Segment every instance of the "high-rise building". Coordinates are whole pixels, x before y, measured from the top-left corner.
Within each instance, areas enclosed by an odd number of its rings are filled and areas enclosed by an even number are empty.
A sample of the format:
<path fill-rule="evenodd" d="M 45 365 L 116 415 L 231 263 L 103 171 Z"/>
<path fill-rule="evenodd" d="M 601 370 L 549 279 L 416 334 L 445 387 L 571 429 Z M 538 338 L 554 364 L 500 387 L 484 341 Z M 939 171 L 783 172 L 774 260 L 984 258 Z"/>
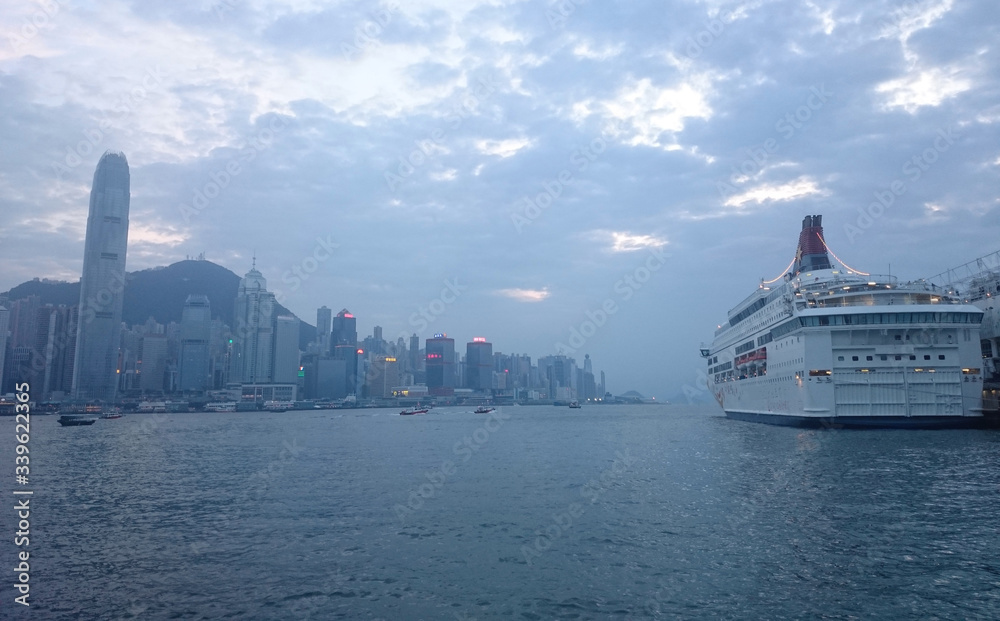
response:
<path fill-rule="evenodd" d="M 178 388 L 182 391 L 203 391 L 211 387 L 210 366 L 210 343 L 212 331 L 210 299 L 205 295 L 188 295 L 182 312 L 179 359 L 179 373 Z"/>
<path fill-rule="evenodd" d="M 419 339 L 418 335 L 414 333 L 411 336 L 409 340 L 409 348 L 408 352 L 409 360 L 409 371 L 415 373 L 420 369 L 420 352 Z"/>
<path fill-rule="evenodd" d="M 392 389 L 400 385 L 399 365 L 396 357 L 386 356 L 377 356 L 367 370 L 366 375 L 367 397 L 372 398 L 384 398 L 392 396 Z"/>
<path fill-rule="evenodd" d="M 332 359 L 343 362 L 344 376 L 343 382 L 344 390 L 344 395 L 358 395 L 358 382 L 357 384 L 359 351 L 356 345 L 335 345 L 333 348 Z M 340 386 L 339 379 L 334 381 L 333 386 Z"/>
<path fill-rule="evenodd" d="M 316 326 L 317 336 L 317 342 L 319 346 L 319 354 L 322 356 L 328 356 L 330 352 L 330 341 L 332 326 L 332 310 L 325 305 L 317 310 L 317 322 Z"/>
<path fill-rule="evenodd" d="M 147 333 L 141 337 L 141 355 L 139 369 L 139 388 L 145 393 L 162 393 L 165 389 L 167 368 L 168 346 L 168 340 L 166 335 L 162 333 Z"/>
<path fill-rule="evenodd" d="M 253 266 L 241 281 L 234 306 L 234 330 L 233 345 L 230 361 L 230 383 L 254 384 L 271 382 L 273 377 L 273 359 L 275 296 L 266 290 L 266 280 L 256 268 L 254 259 Z"/>
<path fill-rule="evenodd" d="M 472 341 L 467 343 L 466 358 L 466 367 L 465 386 L 473 390 L 489 392 L 493 387 L 493 378 L 494 364 L 492 348 L 492 343 L 487 342 L 484 337 L 474 337 Z"/>
<path fill-rule="evenodd" d="M 448 337 L 442 333 L 426 340 L 425 345 L 426 384 L 430 395 L 453 395 L 456 384 L 454 339 Z"/>
<path fill-rule="evenodd" d="M 332 322 L 331 349 L 336 346 L 343 345 L 348 345 L 357 348 L 357 335 L 356 318 L 346 309 L 344 309 L 334 317 Z"/>
<path fill-rule="evenodd" d="M 278 383 L 297 383 L 300 359 L 299 340 L 300 321 L 297 317 L 284 315 L 276 317 L 274 353 L 274 361 L 273 382 Z"/>
<path fill-rule="evenodd" d="M 124 153 L 107 151 L 101 158 L 95 171 L 90 198 L 80 295 L 79 315 L 72 387 L 75 398 L 113 401 L 117 393 L 117 369 L 124 292 L 130 197 L 130 172 Z"/>
<path fill-rule="evenodd" d="M 38 309 L 36 321 L 36 339 L 34 344 L 33 377 L 34 387 L 44 399 L 56 398 L 61 399 L 71 392 L 78 316 L 78 307 L 46 305 Z"/>

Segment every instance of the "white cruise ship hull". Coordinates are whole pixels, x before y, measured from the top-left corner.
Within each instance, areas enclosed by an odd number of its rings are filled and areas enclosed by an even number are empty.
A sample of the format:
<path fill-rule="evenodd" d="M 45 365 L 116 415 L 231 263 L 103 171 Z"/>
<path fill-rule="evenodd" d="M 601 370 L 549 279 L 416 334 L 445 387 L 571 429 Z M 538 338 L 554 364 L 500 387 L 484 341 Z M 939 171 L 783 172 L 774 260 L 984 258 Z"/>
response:
<path fill-rule="evenodd" d="M 986 426 L 982 401 L 983 379 L 979 329 L 983 311 L 926 282 L 900 284 L 853 271 L 832 269 L 826 257 L 819 216 L 804 221 L 795 269 L 773 288 L 764 285 L 731 312 L 727 324 L 717 329 L 715 342 L 701 353 L 708 359 L 708 384 L 728 418 L 789 426 L 851 428 L 965 428 Z"/>

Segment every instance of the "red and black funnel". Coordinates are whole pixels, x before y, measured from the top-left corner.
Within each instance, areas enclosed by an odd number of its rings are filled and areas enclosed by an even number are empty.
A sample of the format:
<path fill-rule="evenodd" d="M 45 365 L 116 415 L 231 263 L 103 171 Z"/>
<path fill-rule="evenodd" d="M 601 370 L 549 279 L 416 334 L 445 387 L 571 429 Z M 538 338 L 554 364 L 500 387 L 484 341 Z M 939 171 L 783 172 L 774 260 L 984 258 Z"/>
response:
<path fill-rule="evenodd" d="M 822 237 L 823 233 L 821 215 L 813 215 L 804 218 L 799 238 L 793 270 L 793 276 L 805 271 L 825 270 L 832 268 Z"/>

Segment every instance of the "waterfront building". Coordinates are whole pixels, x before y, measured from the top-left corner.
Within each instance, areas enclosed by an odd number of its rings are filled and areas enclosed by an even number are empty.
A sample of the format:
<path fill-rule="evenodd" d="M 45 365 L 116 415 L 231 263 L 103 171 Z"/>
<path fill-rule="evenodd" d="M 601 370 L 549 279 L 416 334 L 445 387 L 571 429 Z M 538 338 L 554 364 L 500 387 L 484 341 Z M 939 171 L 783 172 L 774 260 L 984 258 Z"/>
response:
<path fill-rule="evenodd" d="M 493 378 L 494 364 L 492 343 L 488 342 L 485 337 L 474 337 L 472 341 L 467 343 L 466 356 L 466 369 L 465 386 L 473 390 L 489 392 L 494 386 Z M 505 383 L 503 388 L 507 388 Z"/>
<path fill-rule="evenodd" d="M 124 153 L 108 151 L 101 157 L 94 175 L 90 197 L 79 305 L 80 322 L 77 331 L 72 388 L 74 398 L 113 401 L 117 395 L 118 354 L 124 293 L 130 195 L 130 172 Z"/>
<path fill-rule="evenodd" d="M 209 299 L 206 295 L 189 295 L 185 303 L 182 313 L 180 340 L 178 389 L 182 391 L 203 391 L 210 387 L 210 343 L 212 334 L 211 311 Z"/>
<path fill-rule="evenodd" d="M 441 333 L 425 341 L 425 348 L 426 384 L 431 395 L 449 396 L 454 394 L 456 383 L 454 339 L 450 338 L 445 334 Z"/>
<path fill-rule="evenodd" d="M 274 315 L 276 303 L 274 294 L 267 291 L 265 277 L 256 269 L 254 260 L 253 266 L 241 281 L 234 306 L 234 332 L 233 345 L 230 358 L 230 382 L 251 384 L 272 382 L 273 376 Z"/>

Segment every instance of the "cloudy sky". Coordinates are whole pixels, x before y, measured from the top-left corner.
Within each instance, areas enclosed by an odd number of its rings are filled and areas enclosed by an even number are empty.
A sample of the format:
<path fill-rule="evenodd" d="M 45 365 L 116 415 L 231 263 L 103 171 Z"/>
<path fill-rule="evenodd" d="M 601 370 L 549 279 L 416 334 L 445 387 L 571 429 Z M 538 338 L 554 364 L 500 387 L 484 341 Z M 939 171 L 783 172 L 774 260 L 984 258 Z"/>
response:
<path fill-rule="evenodd" d="M 132 181 L 128 270 L 146 269 L 200 254 L 242 275 L 256 250 L 258 267 L 295 313 L 314 324 L 316 307 L 348 308 L 358 316 L 361 335 L 381 324 L 386 337 L 446 332 L 460 343 L 485 335 L 498 351 L 544 356 L 569 345 L 608 373 L 609 389 L 669 397 L 697 378 L 699 345 L 758 282 L 779 275 L 792 258 L 803 215 L 822 213 L 829 245 L 845 263 L 865 271 L 921 278 L 999 249 L 1000 104 L 997 7 L 991 0 L 950 1 L 817 0 L 649 2 L 434 0 L 395 3 L 243 0 L 40 0 L 4 3 L 0 9 L 0 291 L 37 276 L 77 281 L 81 270 L 90 185 L 97 160 L 107 148 L 127 153 Z"/>

